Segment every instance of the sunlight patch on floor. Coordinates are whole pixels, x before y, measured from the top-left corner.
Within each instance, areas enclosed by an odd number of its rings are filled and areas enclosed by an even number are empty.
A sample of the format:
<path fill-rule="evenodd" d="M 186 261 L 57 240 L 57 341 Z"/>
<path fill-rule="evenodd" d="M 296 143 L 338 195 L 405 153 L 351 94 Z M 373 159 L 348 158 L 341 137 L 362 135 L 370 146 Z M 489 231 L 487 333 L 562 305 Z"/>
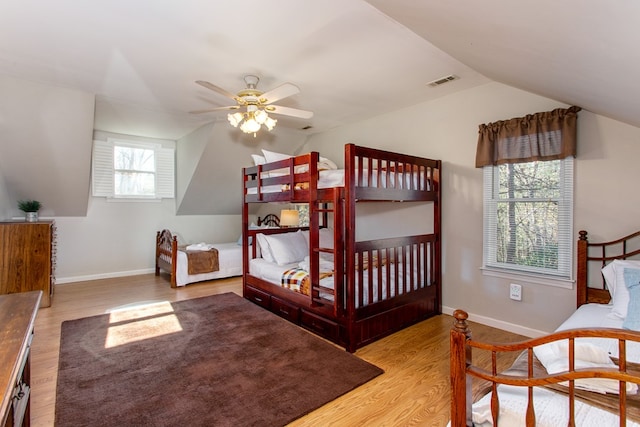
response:
<path fill-rule="evenodd" d="M 164 335 L 182 331 L 182 327 L 177 317 L 173 312 L 173 308 L 170 302 L 164 302 L 154 303 L 141 306 L 134 308 L 129 307 L 125 309 L 115 310 L 110 313 L 109 323 L 110 323 L 105 340 L 105 348 L 110 348 Z"/>

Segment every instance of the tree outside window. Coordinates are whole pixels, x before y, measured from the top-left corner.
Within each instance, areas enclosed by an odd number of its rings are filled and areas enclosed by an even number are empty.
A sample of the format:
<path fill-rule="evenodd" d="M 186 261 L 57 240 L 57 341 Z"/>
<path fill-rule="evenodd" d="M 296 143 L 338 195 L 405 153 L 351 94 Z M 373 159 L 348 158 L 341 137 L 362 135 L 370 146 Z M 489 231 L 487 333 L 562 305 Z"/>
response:
<path fill-rule="evenodd" d="M 115 145 L 114 150 L 114 190 L 116 196 L 151 197 L 155 195 L 155 161 L 154 150 Z"/>

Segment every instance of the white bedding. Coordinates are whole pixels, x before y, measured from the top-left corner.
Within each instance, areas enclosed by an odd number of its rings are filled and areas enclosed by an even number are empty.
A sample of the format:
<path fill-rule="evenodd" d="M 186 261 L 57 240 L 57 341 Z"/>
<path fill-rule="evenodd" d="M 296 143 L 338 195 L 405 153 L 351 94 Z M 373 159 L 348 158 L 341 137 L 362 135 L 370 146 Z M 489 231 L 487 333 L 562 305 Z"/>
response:
<path fill-rule="evenodd" d="M 538 388 L 534 388 L 534 404 L 537 427 L 555 427 L 568 425 L 568 397 L 561 394 Z M 527 388 L 502 385 L 498 387 L 500 407 L 499 427 L 520 427 L 525 425 L 525 418 L 527 399 Z M 583 427 L 596 427 L 615 426 L 619 425 L 619 417 L 613 413 L 576 401 L 574 407 L 575 425 Z M 492 425 L 490 406 L 490 392 L 473 406 L 473 421 L 475 426 L 487 427 Z M 638 426 L 637 423 L 627 420 L 627 426 Z"/>
<path fill-rule="evenodd" d="M 568 425 L 568 396 L 563 395 L 539 388 L 534 388 L 534 403 L 537 426 L 551 426 Z M 610 316 L 612 306 L 601 304 L 587 304 L 582 306 L 555 331 L 579 328 L 621 328 L 623 320 Z M 499 425 L 504 427 L 524 425 L 527 401 L 527 388 L 499 385 L 498 390 L 500 405 Z M 596 338 L 576 338 L 576 367 L 580 363 L 588 363 L 588 358 L 593 361 L 601 356 L 600 352 L 617 357 L 618 353 L 617 340 Z M 598 427 L 619 425 L 619 417 L 607 411 L 576 401 L 575 406 L 576 425 Z M 473 421 L 476 426 L 492 426 L 490 404 L 491 392 L 473 405 Z M 556 350 L 566 351 L 561 344 L 557 347 L 545 345 L 535 349 L 536 357 L 546 366 L 557 361 Z M 627 360 L 636 362 L 640 361 L 640 346 L 634 342 L 627 342 Z M 630 395 L 637 388 L 635 384 L 626 384 Z M 638 426 L 638 424 L 627 420 L 628 426 Z M 594 386 L 601 388 L 606 385 L 601 383 Z M 586 387 L 594 384 L 587 382 Z M 579 361 L 581 357 L 585 358 L 583 362 Z M 611 381 L 606 379 L 595 379 L 600 380 Z M 578 351 L 578 346 L 582 346 Z"/>
<path fill-rule="evenodd" d="M 185 252 L 179 250 L 177 256 L 176 281 L 177 286 L 184 286 L 191 283 L 202 281 L 237 276 L 242 276 L 242 246 L 239 246 L 236 241 L 231 243 L 211 244 L 212 247 L 218 250 L 219 270 L 214 272 L 192 275 L 188 275 L 188 269 L 187 256 Z"/>
<path fill-rule="evenodd" d="M 345 169 L 338 169 L 336 170 L 323 170 L 319 171 L 318 188 L 331 188 L 344 186 L 344 179 Z M 392 186 L 394 186 L 396 175 L 404 181 L 403 188 L 409 188 L 413 177 L 413 184 L 411 188 L 416 188 L 424 182 L 424 173 L 414 174 L 390 173 L 389 178 Z M 356 185 L 371 187 L 378 187 L 377 182 L 378 172 L 374 170 L 373 177 L 376 180 L 370 186 L 368 183 L 368 175 L 366 171 L 363 171 L 362 182 Z M 263 193 L 279 192 L 283 191 L 282 185 L 270 185 L 262 188 Z M 386 171 L 382 171 L 381 182 L 380 188 L 386 188 Z M 247 191 L 248 194 L 256 194 L 257 188 L 249 188 Z M 423 187 L 419 189 L 425 190 Z"/>
<path fill-rule="evenodd" d="M 275 263 L 269 262 L 262 258 L 255 258 L 250 261 L 250 274 L 263 280 L 276 284 L 280 286 L 283 272 L 289 269 L 299 267 L 307 263 L 308 266 L 308 260 L 298 263 L 279 265 Z M 363 271 L 364 293 L 363 306 L 380 300 L 378 289 L 378 277 L 377 270 L 373 270 L 374 272 L 372 279 L 373 283 L 373 294 L 372 298 L 369 297 L 368 284 L 370 270 L 368 269 Z M 320 280 L 320 286 L 329 289 L 335 289 L 334 276 L 328 276 Z M 386 266 L 382 266 L 382 285 L 383 295 L 386 295 L 387 290 L 386 275 Z M 395 268 L 393 263 L 390 273 L 392 283 L 395 282 Z M 322 297 L 327 299 L 333 302 L 333 295 L 320 293 Z M 359 308 L 359 295 L 356 293 L 356 308 Z M 394 297 L 396 293 L 394 287 L 390 291 L 390 296 Z M 418 289 L 417 280 L 414 280 L 414 290 Z M 401 294 L 405 291 L 401 285 L 398 293 Z M 399 265 L 399 272 L 402 278 L 402 265 Z M 418 271 L 414 270 L 414 277 Z M 411 283 L 407 277 L 406 282 Z M 357 292 L 358 286 L 355 287 Z"/>
<path fill-rule="evenodd" d="M 581 328 L 614 328 L 621 329 L 623 324 L 624 320 L 610 314 L 614 306 L 607 304 L 584 304 L 556 329 L 556 331 Z M 592 338 L 580 338 L 575 341 L 592 344 L 601 348 L 614 357 L 618 358 L 618 345 L 617 340 L 612 339 Z M 636 342 L 627 342 L 627 360 L 638 363 L 640 363 L 640 344 Z"/>

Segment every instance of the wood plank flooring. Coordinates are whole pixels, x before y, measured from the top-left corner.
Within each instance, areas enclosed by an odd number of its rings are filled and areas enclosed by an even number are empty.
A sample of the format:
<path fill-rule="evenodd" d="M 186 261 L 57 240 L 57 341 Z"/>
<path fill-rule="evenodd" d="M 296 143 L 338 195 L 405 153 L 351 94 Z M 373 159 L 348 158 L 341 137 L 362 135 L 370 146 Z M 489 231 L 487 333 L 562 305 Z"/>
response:
<path fill-rule="evenodd" d="M 452 316 L 440 315 L 422 322 L 358 350 L 356 355 L 384 369 L 385 373 L 366 384 L 290 424 L 292 426 L 412 426 L 445 426 L 450 419 L 449 364 L 449 331 L 453 321 Z M 176 301 L 227 292 L 242 294 L 241 278 L 224 279 L 196 284 L 177 289 L 170 288 L 167 276 L 150 274 L 137 276 L 73 283 L 56 286 L 51 308 L 40 308 L 36 321 L 31 364 L 32 393 L 31 420 L 33 427 L 54 425 L 55 397 L 60 339 L 60 328 L 62 321 L 101 314 L 113 309 L 150 301 Z M 501 342 L 521 341 L 524 337 L 482 325 L 471 323 L 474 339 Z M 505 358 L 500 361 L 503 366 L 510 364 L 512 360 Z"/>

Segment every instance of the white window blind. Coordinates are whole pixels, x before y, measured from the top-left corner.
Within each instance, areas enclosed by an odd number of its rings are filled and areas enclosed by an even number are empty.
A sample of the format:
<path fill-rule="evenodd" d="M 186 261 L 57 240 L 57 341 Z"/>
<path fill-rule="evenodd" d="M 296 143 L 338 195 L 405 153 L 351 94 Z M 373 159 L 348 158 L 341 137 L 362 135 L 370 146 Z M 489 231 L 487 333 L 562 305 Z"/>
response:
<path fill-rule="evenodd" d="M 484 167 L 484 241 L 483 258 L 485 267 L 551 276 L 562 279 L 570 279 L 572 274 L 573 222 L 573 157 L 568 157 L 562 160 L 538 161 L 523 163 L 515 163 Z"/>
<path fill-rule="evenodd" d="M 139 199 L 175 198 L 175 174 L 174 149 L 162 147 L 158 144 L 153 143 L 116 141 L 94 141 L 92 160 L 92 196 L 97 197 Z M 153 150 L 154 161 L 150 168 L 147 164 L 142 171 L 131 170 L 130 176 L 139 172 L 153 177 L 150 186 L 145 187 L 144 191 L 135 191 L 127 192 L 127 186 L 120 186 L 116 193 L 115 188 L 116 183 L 121 181 L 123 177 L 127 175 L 127 169 L 116 169 L 114 162 L 114 146 L 125 147 L 141 147 L 148 150 Z M 117 173 L 119 176 L 116 182 Z"/>

